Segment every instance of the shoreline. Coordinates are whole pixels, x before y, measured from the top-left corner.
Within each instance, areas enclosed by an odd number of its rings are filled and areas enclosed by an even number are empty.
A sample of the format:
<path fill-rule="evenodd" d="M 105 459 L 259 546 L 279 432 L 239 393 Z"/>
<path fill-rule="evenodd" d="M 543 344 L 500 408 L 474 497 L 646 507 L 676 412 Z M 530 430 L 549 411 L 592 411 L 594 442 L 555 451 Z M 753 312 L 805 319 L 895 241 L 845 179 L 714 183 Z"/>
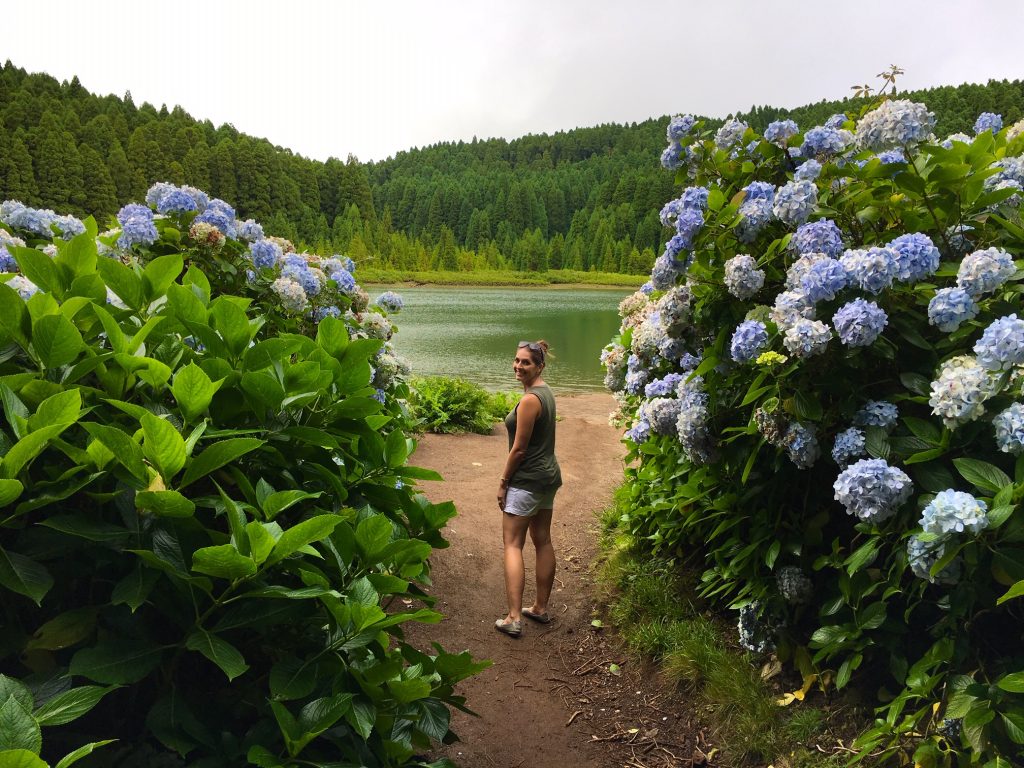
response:
<path fill-rule="evenodd" d="M 565 289 L 572 290 L 590 289 L 635 291 L 648 279 L 648 275 L 630 275 L 614 273 L 590 273 L 577 271 L 537 273 L 507 273 L 486 271 L 476 272 L 442 272 L 364 269 L 355 273 L 356 279 L 362 284 L 369 285 L 415 287 L 439 286 L 508 288 L 512 287 Z"/>

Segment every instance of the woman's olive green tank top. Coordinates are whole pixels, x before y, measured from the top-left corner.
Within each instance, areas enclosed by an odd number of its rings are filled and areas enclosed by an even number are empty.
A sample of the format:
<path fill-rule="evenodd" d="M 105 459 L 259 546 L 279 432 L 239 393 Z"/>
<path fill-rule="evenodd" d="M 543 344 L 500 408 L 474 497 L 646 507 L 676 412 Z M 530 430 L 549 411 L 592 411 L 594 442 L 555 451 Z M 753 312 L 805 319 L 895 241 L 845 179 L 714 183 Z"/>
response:
<path fill-rule="evenodd" d="M 537 419 L 523 461 L 508 481 L 510 486 L 534 492 L 545 492 L 560 487 L 562 483 L 559 465 L 555 456 L 555 437 L 556 417 L 555 398 L 546 383 L 528 388 L 524 394 L 534 394 L 541 402 L 541 412 Z M 517 422 L 517 406 L 505 418 L 510 450 L 514 444 Z"/>

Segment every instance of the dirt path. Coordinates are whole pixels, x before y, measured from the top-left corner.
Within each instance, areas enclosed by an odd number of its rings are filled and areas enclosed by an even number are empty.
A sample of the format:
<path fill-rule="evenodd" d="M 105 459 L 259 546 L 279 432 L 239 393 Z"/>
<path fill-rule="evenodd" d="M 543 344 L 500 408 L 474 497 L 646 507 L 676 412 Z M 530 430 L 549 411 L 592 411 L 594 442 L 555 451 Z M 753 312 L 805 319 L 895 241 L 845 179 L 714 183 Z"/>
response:
<path fill-rule="evenodd" d="M 464 768 L 562 767 L 601 768 L 626 765 L 690 765 L 690 746 L 684 744 L 686 761 L 628 762 L 638 738 L 650 754 L 659 733 L 680 728 L 679 718 L 657 705 L 661 697 L 636 669 L 608 673 L 609 664 L 627 665 L 623 656 L 590 625 L 597 607 L 588 569 L 597 550 L 597 515 L 610 505 L 615 487 L 621 482 L 623 449 L 618 432 L 606 423 L 615 401 L 608 395 L 592 394 L 558 398 L 557 452 L 565 482 L 556 499 L 552 533 L 559 569 L 548 612 L 557 618 L 549 627 L 524 621 L 524 636 L 512 640 L 493 629 L 495 619 L 505 614 L 500 518 L 494 495 L 507 450 L 507 438 L 500 424 L 492 435 L 424 436 L 411 463 L 437 470 L 446 478 L 444 483 L 423 483 L 425 492 L 432 501 L 453 500 L 459 512 L 446 531 L 451 547 L 434 554 L 432 592 L 440 596 L 436 608 L 447 617 L 440 625 L 408 629 L 410 639 L 426 648 L 429 640 L 438 640 L 448 651 L 470 650 L 475 657 L 494 660 L 491 668 L 462 684 L 458 691 L 480 718 L 456 712 L 451 726 L 462 740 L 439 751 Z M 533 600 L 533 552 L 528 540 L 526 549 L 527 585 L 524 605 Z"/>

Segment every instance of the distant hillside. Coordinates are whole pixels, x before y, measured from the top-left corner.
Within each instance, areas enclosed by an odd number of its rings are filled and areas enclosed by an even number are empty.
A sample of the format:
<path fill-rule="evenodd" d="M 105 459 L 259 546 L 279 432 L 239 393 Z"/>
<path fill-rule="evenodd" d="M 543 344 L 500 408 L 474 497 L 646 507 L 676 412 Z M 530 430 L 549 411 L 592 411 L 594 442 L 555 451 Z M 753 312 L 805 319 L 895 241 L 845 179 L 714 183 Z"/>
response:
<path fill-rule="evenodd" d="M 17 198 L 30 205 L 104 219 L 128 201 L 141 199 L 152 182 L 160 180 L 191 184 L 233 203 L 241 216 L 257 218 L 268 232 L 288 237 L 316 250 L 342 252 L 400 269 L 541 269 L 562 267 L 613 272 L 645 272 L 665 238 L 656 212 L 672 195 L 672 175 L 659 167 L 667 116 L 627 125 L 610 124 L 518 138 L 445 143 L 403 152 L 383 162 L 362 164 L 352 157 L 316 162 L 227 126 L 196 120 L 179 108 L 136 106 L 128 93 L 124 98 L 92 95 L 76 79 L 63 83 L 45 74 L 30 74 L 8 62 L 0 72 L 0 199 Z M 986 85 L 965 85 L 899 94 L 928 104 L 938 117 L 937 135 L 969 130 L 978 112 L 1001 112 L 1007 125 L 1024 115 L 1024 81 L 991 81 Z M 819 123 L 837 111 L 857 111 L 864 101 L 850 99 L 812 104 L 791 111 L 763 105 L 737 116 L 762 129 L 771 121 L 789 117 L 805 128 Z"/>

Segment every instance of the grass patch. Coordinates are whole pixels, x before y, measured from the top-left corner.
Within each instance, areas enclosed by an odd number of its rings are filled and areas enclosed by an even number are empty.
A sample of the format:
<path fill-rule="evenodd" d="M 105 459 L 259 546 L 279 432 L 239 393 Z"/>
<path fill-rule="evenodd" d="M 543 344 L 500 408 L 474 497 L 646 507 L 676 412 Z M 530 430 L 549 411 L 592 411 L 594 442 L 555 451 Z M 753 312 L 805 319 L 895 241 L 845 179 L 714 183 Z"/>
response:
<path fill-rule="evenodd" d="M 780 693 L 762 675 L 753 658 L 735 645 L 735 628 L 731 621 L 707 613 L 695 602 L 697 575 L 643 553 L 618 525 L 628 492 L 620 488 L 615 506 L 601 514 L 601 558 L 598 565 L 598 581 L 609 619 L 632 654 L 657 662 L 662 675 L 685 690 L 694 708 L 714 733 L 714 741 L 723 752 L 714 764 L 748 766 L 771 764 L 777 768 L 838 768 L 846 763 L 842 756 L 826 755 L 813 748 L 814 743 L 832 744 L 828 713 L 805 702 L 780 708 L 775 702 Z"/>
<path fill-rule="evenodd" d="M 475 384 L 464 379 L 438 376 L 414 378 L 410 383 L 410 410 L 419 431 L 450 434 L 466 433 L 489 434 L 497 422 L 501 421 L 518 401 L 519 393 L 507 392 L 492 393 Z"/>
<path fill-rule="evenodd" d="M 358 275 L 360 283 L 410 283 L 442 285 L 491 286 L 545 286 L 568 285 L 591 285 L 597 287 L 614 287 L 637 288 L 649 279 L 647 275 L 639 275 L 571 270 L 551 270 L 541 273 L 531 272 L 481 271 L 459 272 L 383 269 L 360 265 Z"/>

